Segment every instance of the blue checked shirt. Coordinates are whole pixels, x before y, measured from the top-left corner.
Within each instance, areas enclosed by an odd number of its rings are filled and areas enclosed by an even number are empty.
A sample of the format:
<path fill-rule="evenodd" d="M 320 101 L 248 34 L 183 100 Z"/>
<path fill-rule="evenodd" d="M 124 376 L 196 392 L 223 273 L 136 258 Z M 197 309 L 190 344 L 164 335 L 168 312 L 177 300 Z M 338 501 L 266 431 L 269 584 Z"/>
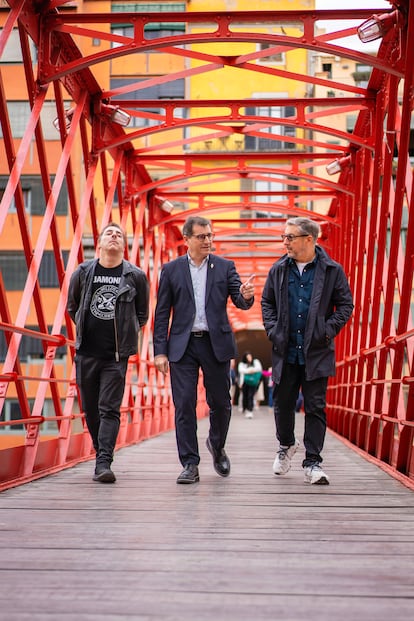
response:
<path fill-rule="evenodd" d="M 287 363 L 304 365 L 305 361 L 303 349 L 305 329 L 311 298 L 313 286 L 316 262 L 316 258 L 305 266 L 301 275 L 295 261 L 290 258 L 289 263 L 288 298 L 289 306 L 289 341 Z"/>

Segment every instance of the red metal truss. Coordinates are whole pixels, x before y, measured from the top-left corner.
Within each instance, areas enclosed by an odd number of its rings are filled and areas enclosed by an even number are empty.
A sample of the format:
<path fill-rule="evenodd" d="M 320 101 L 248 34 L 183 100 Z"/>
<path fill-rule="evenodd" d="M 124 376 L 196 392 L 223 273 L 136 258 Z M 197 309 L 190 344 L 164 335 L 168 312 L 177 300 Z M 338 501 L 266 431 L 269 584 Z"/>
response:
<path fill-rule="evenodd" d="M 202 213 L 214 222 L 215 251 L 234 260 L 243 279 L 255 272 L 258 295 L 249 313 L 228 307 L 235 334 L 250 332 L 263 337 L 259 296 L 269 268 L 284 251 L 280 238 L 287 216 L 310 215 L 321 223 L 321 244 L 344 266 L 353 291 L 355 303 L 353 318 L 337 340 L 337 376 L 330 381 L 328 393 L 328 425 L 360 451 L 409 485 L 414 486 L 414 413 L 413 236 L 412 131 L 414 44 L 414 9 L 409 0 L 394 0 L 387 10 L 200 11 L 194 1 L 189 11 L 137 11 L 135 2 L 122 2 L 131 12 L 111 10 L 112 2 L 45 0 L 6 0 L 0 4 L 0 265 L 2 269 L 0 281 L 0 490 L 91 458 L 92 448 L 80 408 L 74 378 L 74 327 L 65 310 L 69 277 L 79 262 L 93 254 L 101 225 L 115 218 L 125 227 L 130 241 L 126 256 L 146 271 L 151 285 L 150 320 L 140 337 L 140 355 L 130 359 L 118 447 L 134 443 L 172 428 L 174 416 L 168 380 L 154 371 L 152 347 L 153 314 L 161 265 L 186 250 L 181 237 L 182 224 L 189 215 Z M 393 25 L 384 35 L 376 50 L 348 44 L 351 35 L 355 44 L 357 27 L 374 14 L 389 14 Z M 338 59 L 370 70 L 365 84 L 351 79 L 351 70 L 333 75 L 315 68 L 319 58 Z M 293 58 L 300 53 L 308 64 L 272 62 L 273 57 Z M 115 122 L 113 112 L 120 110 L 132 118 L 126 128 Z M 338 159 L 339 172 L 329 177 L 325 167 Z M 153 36 L 159 24 L 170 24 L 170 31 Z M 206 414 L 200 385 L 199 415 Z M 352 115 L 356 122 L 348 128 L 343 118 Z M 46 264 L 55 276 L 46 278 Z"/>

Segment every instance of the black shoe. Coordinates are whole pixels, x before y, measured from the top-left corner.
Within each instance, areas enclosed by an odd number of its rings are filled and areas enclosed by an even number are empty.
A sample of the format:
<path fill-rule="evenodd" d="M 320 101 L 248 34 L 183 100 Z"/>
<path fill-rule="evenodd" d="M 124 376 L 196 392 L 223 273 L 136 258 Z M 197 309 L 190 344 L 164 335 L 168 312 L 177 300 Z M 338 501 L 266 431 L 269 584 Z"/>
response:
<path fill-rule="evenodd" d="M 93 477 L 93 481 L 104 483 L 114 483 L 116 480 L 115 474 L 113 472 L 110 468 L 111 467 L 100 467 L 95 470 L 95 473 Z"/>
<path fill-rule="evenodd" d="M 179 484 L 190 484 L 195 483 L 199 481 L 199 475 L 198 466 L 194 464 L 187 464 L 183 470 L 178 477 L 176 482 Z"/>
<path fill-rule="evenodd" d="M 212 445 L 209 436 L 206 441 L 206 445 L 213 458 L 213 465 L 215 470 L 220 476 L 225 477 L 229 476 L 230 472 L 230 461 L 224 449 L 220 451 L 215 450 Z"/>

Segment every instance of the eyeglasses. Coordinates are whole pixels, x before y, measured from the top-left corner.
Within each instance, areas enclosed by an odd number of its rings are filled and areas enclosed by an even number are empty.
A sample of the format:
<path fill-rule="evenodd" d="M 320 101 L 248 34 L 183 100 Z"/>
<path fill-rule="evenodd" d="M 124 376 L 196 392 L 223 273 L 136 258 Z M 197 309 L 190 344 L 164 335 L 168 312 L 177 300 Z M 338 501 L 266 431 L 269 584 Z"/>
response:
<path fill-rule="evenodd" d="M 287 240 L 291 243 L 294 239 L 302 237 L 307 237 L 310 235 L 306 234 L 295 235 L 291 234 L 282 234 L 281 237 L 282 241 Z"/>
<path fill-rule="evenodd" d="M 211 241 L 214 237 L 214 234 L 212 233 L 208 233 L 206 234 L 200 234 L 192 235 L 192 237 L 195 237 L 198 241 L 203 242 L 207 239 L 207 240 Z"/>

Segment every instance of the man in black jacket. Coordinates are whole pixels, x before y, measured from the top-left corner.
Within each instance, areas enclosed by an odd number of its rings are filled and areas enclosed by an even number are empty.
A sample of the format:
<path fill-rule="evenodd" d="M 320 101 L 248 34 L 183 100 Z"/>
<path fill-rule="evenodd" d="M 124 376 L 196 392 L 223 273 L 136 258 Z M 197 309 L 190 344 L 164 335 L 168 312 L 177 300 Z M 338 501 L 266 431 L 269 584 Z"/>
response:
<path fill-rule="evenodd" d="M 116 479 L 111 467 L 120 424 L 120 408 L 124 391 L 128 358 L 138 351 L 138 331 L 147 323 L 149 310 L 149 284 L 144 272 L 123 258 L 127 241 L 125 233 L 118 224 L 111 222 L 104 227 L 98 239 L 99 258 L 87 261 L 79 265 L 71 277 L 68 294 L 67 312 L 76 324 L 76 377 L 86 421 L 96 453 L 96 465 L 93 480 L 104 483 L 113 483 Z"/>
<path fill-rule="evenodd" d="M 263 290 L 261 303 L 264 327 L 272 345 L 272 365 L 274 416 L 279 447 L 273 466 L 274 474 L 285 475 L 290 468 L 291 460 L 299 445 L 295 435 L 295 406 L 300 388 L 304 398 L 305 420 L 304 439 L 305 457 L 302 463 L 306 482 L 313 484 L 329 484 L 329 478 L 320 466 L 326 430 L 326 394 L 328 377 L 335 375 L 335 356 L 334 339 L 350 318 L 353 310 L 352 295 L 343 268 L 331 259 L 317 243 L 320 231 L 318 224 L 307 218 L 298 217 L 287 220 L 283 240 L 287 253 L 271 267 Z"/>

